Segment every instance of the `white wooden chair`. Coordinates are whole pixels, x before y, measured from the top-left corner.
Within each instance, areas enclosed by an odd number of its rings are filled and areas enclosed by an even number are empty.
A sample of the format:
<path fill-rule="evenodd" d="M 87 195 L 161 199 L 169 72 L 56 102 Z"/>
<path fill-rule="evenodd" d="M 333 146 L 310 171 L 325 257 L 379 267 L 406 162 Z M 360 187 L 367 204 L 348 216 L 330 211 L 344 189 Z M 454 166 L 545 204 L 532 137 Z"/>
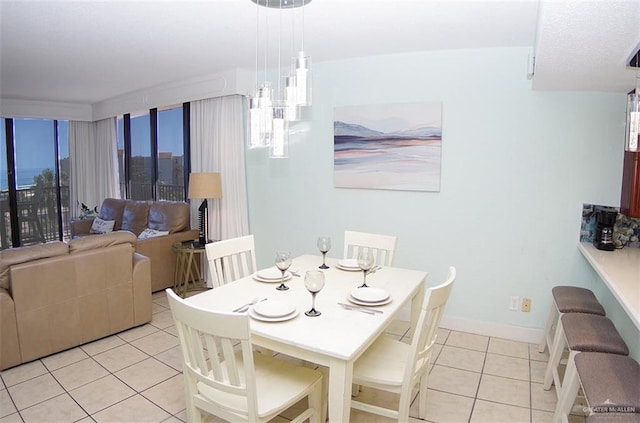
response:
<path fill-rule="evenodd" d="M 320 423 L 322 407 L 322 374 L 316 370 L 298 366 L 261 354 L 252 352 L 249 318 L 247 314 L 216 312 L 192 306 L 176 295 L 170 288 L 166 292 L 177 330 L 184 360 L 183 368 L 187 422 L 202 422 L 203 414 L 211 414 L 231 422 L 267 422 L 303 399 L 308 397 L 308 406 L 292 422 L 300 422 L 309 419 L 311 423 Z"/>
<path fill-rule="evenodd" d="M 383 266 L 392 266 L 397 241 L 397 237 L 393 236 L 350 231 L 346 230 L 344 233 L 344 249 L 343 258 L 348 259 L 356 259 L 360 250 L 364 248 L 368 248 L 374 252 L 376 259 L 375 264 Z"/>
<path fill-rule="evenodd" d="M 210 279 L 214 288 L 250 275 L 257 270 L 256 266 L 255 247 L 253 235 L 249 235 L 206 244 L 205 248 L 208 262 Z"/>
<path fill-rule="evenodd" d="M 352 408 L 381 415 L 402 422 L 408 422 L 413 388 L 419 383 L 419 418 L 426 419 L 426 411 L 427 379 L 431 355 L 436 339 L 437 332 L 442 315 L 456 276 L 456 271 L 454 267 L 450 267 L 446 282 L 438 286 L 427 289 L 411 344 L 406 343 L 383 336 L 376 340 L 354 364 L 353 377 L 353 383 L 359 386 L 366 386 L 399 394 L 399 404 L 398 411 L 363 402 L 353 399 L 351 403 Z"/>

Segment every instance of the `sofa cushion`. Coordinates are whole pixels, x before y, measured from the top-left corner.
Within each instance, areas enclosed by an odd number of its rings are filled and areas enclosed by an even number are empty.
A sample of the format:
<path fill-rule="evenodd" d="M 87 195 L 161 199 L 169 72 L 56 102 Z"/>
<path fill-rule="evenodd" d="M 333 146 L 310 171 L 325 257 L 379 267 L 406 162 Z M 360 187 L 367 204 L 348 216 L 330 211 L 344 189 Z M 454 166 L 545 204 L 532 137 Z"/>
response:
<path fill-rule="evenodd" d="M 129 200 L 124 207 L 121 229 L 132 232 L 137 236 L 146 228 L 148 227 L 148 221 L 149 209 L 153 201 L 133 201 Z"/>
<path fill-rule="evenodd" d="M 108 198 L 103 201 L 101 207 L 99 217 L 104 220 L 114 220 L 115 222 L 113 230 L 117 231 L 118 230 L 122 229 L 122 221 L 124 209 L 127 202 L 127 200 L 123 199 Z"/>
<path fill-rule="evenodd" d="M 69 246 L 65 243 L 61 241 L 54 241 L 54 242 L 22 247 L 7 249 L 0 252 L 0 288 L 9 289 L 9 276 L 10 266 L 35 260 L 63 255 L 69 253 Z"/>
<path fill-rule="evenodd" d="M 156 237 L 168 235 L 170 231 L 163 231 L 147 228 L 145 228 L 140 234 L 138 237 L 138 240 L 143 240 Z"/>
<path fill-rule="evenodd" d="M 188 204 L 184 202 L 174 201 L 159 201 L 152 204 L 149 209 L 148 228 L 171 233 L 179 232 L 189 230 L 190 226 L 190 209 Z"/>
<path fill-rule="evenodd" d="M 91 234 L 102 234 L 112 232 L 115 224 L 115 220 L 104 220 L 97 216 L 93 221 L 90 231 Z"/>
<path fill-rule="evenodd" d="M 98 236 L 90 236 L 75 238 L 69 241 L 69 253 L 74 254 L 83 251 L 125 243 L 130 243 L 133 247 L 136 242 L 136 236 L 129 231 L 122 230 L 120 231 L 116 231 Z"/>

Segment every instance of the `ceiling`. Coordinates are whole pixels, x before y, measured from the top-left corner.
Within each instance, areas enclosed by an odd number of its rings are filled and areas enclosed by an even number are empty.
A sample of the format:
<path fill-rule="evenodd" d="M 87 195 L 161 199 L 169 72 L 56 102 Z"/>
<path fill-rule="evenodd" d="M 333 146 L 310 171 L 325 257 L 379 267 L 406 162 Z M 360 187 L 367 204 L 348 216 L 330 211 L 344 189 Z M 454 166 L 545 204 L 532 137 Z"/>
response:
<path fill-rule="evenodd" d="M 78 0 L 20 1 L 0 0 L 0 99 L 11 99 L 92 104 L 141 89 L 242 68 L 256 70 L 256 20 L 262 22 L 259 31 L 262 36 L 270 27 L 268 67 L 276 66 L 278 45 L 287 59 L 302 41 L 298 34 L 304 20 L 304 46 L 314 63 L 366 56 L 436 50 L 506 47 L 530 47 L 535 53 L 535 74 L 532 87 L 537 90 L 576 90 L 626 92 L 635 86 L 636 72 L 625 68 L 625 63 L 640 43 L 640 0 L 368 0 L 313 0 L 305 7 L 281 12 L 256 6 L 251 0 L 166 1 Z M 282 44 L 277 42 L 282 15 Z"/>

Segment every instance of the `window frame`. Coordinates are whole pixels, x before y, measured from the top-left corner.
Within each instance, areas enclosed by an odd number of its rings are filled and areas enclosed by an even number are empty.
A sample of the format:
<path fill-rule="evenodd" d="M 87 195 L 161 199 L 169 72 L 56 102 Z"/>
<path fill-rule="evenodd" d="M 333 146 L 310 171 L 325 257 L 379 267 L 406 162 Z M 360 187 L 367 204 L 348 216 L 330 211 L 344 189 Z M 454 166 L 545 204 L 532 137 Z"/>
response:
<path fill-rule="evenodd" d="M 123 123 L 124 164 L 123 168 L 125 173 L 124 177 L 125 195 L 127 199 L 131 198 L 132 189 L 131 170 L 132 151 L 131 124 L 131 118 L 145 114 L 149 114 L 149 143 L 151 159 L 151 173 L 150 177 L 151 185 L 151 196 L 150 201 L 158 201 L 158 196 L 159 190 L 158 186 L 159 180 L 159 160 L 158 121 L 158 112 L 182 107 L 183 168 L 183 193 L 181 197 L 181 201 L 187 201 L 189 173 L 191 168 L 190 151 L 190 104 L 187 102 L 180 104 L 176 104 L 159 108 L 153 108 L 146 111 L 134 113 L 129 113 L 122 115 Z"/>

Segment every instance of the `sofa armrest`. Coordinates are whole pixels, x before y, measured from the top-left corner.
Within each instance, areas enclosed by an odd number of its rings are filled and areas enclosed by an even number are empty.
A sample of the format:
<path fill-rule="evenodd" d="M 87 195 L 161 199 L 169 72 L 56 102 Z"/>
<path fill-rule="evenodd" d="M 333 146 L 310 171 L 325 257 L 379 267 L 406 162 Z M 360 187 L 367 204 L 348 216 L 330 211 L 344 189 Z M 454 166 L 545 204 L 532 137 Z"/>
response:
<path fill-rule="evenodd" d="M 93 224 L 94 218 L 87 219 L 71 220 L 70 224 L 70 228 L 71 238 L 78 236 L 89 235 L 92 224 Z"/>
<path fill-rule="evenodd" d="M 6 289 L 0 288 L 0 371 L 19 364 L 22 362 L 17 329 L 17 323 L 14 303 L 12 297 Z"/>
<path fill-rule="evenodd" d="M 151 277 L 151 262 L 149 258 L 139 253 L 134 253 L 133 258 L 133 284 L 134 306 L 134 325 L 137 326 L 151 321 L 152 313 Z"/>
<path fill-rule="evenodd" d="M 151 259 L 151 287 L 153 293 L 174 286 L 176 255 L 171 246 L 177 242 L 198 239 L 198 231 L 192 230 L 188 231 L 178 232 L 163 236 L 139 240 L 136 245 L 136 252 L 145 255 Z"/>

